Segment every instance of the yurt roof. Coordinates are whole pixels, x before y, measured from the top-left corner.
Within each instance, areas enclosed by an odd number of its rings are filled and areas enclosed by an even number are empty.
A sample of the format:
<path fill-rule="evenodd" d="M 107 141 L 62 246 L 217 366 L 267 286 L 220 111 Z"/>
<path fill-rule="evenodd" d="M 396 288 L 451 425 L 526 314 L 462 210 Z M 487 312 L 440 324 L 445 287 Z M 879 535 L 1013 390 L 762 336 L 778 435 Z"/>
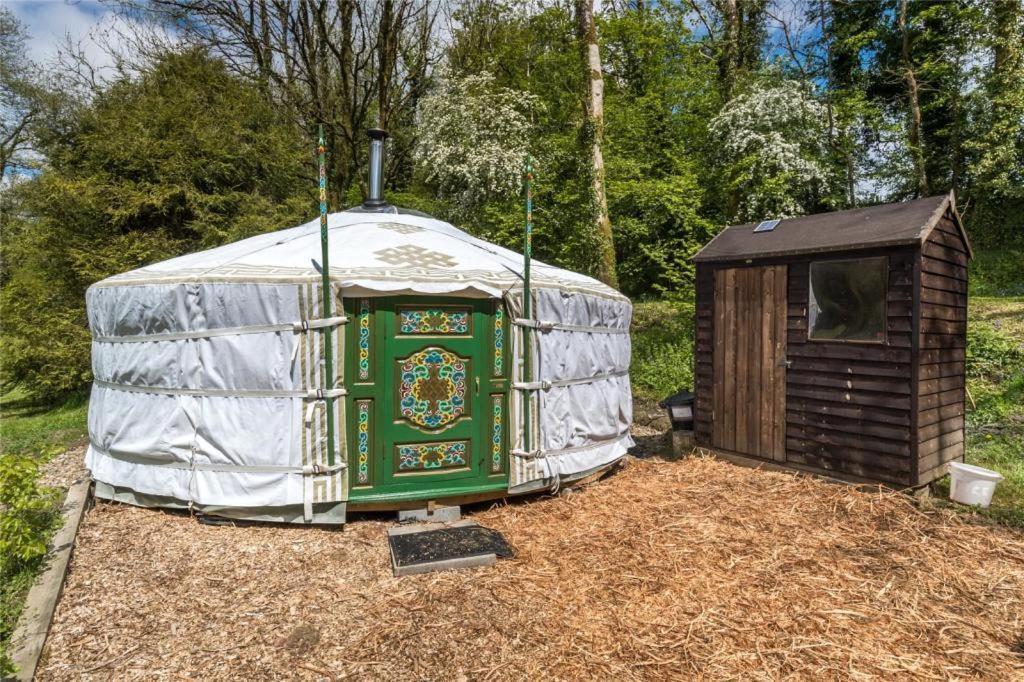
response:
<path fill-rule="evenodd" d="M 478 238 L 443 221 L 408 213 L 366 213 L 347 211 L 328 215 L 330 275 L 343 288 L 359 293 L 459 294 L 468 296 L 499 297 L 522 284 L 523 255 Z M 321 256 L 319 219 L 299 226 L 264 234 L 219 247 L 167 260 L 105 279 L 93 286 L 101 287 L 192 282 L 304 282 L 320 278 L 319 265 Z M 574 290 L 611 298 L 625 297 L 591 277 L 532 260 L 532 280 L 535 286 Z"/>

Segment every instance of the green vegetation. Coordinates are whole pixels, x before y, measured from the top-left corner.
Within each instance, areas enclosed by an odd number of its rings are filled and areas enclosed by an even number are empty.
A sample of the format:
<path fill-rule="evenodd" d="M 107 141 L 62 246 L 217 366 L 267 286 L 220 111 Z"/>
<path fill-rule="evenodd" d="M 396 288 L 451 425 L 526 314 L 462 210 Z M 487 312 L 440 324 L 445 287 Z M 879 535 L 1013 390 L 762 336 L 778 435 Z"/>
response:
<path fill-rule="evenodd" d="M 976 296 L 970 299 L 967 359 L 968 389 L 967 462 L 998 471 L 1006 478 L 998 486 L 990 508 L 978 512 L 998 522 L 1024 527 L 1024 297 L 998 298 Z M 937 487 L 938 494 L 948 495 L 948 479 L 943 479 Z M 988 258 L 983 255 L 979 260 L 984 264 Z"/>
<path fill-rule="evenodd" d="M 312 205 L 313 183 L 303 176 L 306 155 L 298 128 L 284 121 L 255 87 L 231 75 L 223 64 L 198 51 L 164 56 L 139 78 L 122 78 L 70 113 L 37 123 L 38 149 L 48 157 L 45 171 L 11 189 L 19 210 L 6 214 L 3 226 L 0 304 L 3 308 L 2 341 L 5 353 L 0 378 L 5 386 L 17 384 L 29 396 L 54 399 L 80 390 L 91 379 L 89 334 L 85 312 L 85 292 L 89 285 L 108 276 L 191 251 L 228 242 L 298 222 Z"/>
<path fill-rule="evenodd" d="M 0 455 L 20 455 L 29 456 L 44 462 L 78 442 L 84 442 L 87 436 L 86 420 L 87 402 L 85 396 L 77 395 L 50 404 L 31 399 L 20 389 L 16 389 L 0 397 Z"/>
<path fill-rule="evenodd" d="M 635 303 L 632 328 L 632 362 L 630 376 L 634 397 L 645 400 L 658 401 L 683 388 L 693 389 L 694 308 L 692 303 L 673 301 L 652 301 Z"/>
<path fill-rule="evenodd" d="M 27 592 L 42 565 L 49 539 L 56 528 L 61 490 L 42 487 L 39 483 L 40 465 L 84 438 L 86 433 L 86 402 L 84 397 L 76 397 L 48 406 L 29 400 L 22 391 L 14 391 L 0 397 L 0 675 L 12 673 L 6 647 L 16 624 Z"/>

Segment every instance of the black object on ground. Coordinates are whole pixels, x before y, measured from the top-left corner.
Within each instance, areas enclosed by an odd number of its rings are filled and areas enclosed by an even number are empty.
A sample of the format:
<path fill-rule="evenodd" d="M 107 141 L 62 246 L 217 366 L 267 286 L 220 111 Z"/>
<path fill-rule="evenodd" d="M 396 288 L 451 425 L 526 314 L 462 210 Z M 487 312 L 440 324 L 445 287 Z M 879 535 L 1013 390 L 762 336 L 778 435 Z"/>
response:
<path fill-rule="evenodd" d="M 454 560 L 492 555 L 498 558 L 512 558 L 514 551 L 502 534 L 495 530 L 474 524 L 389 535 L 389 541 L 394 564 L 396 569 L 448 562 Z"/>

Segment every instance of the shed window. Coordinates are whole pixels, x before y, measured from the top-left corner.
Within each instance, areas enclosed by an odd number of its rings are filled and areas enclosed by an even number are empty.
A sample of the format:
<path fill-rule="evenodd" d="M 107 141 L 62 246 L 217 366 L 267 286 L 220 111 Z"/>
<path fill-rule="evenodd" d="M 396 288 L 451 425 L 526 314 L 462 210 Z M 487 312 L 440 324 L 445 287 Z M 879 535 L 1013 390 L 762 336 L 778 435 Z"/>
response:
<path fill-rule="evenodd" d="M 887 282 L 887 257 L 811 262 L 810 269 L 809 321 L 809 339 L 837 340 L 881 343 L 885 341 L 886 314 L 885 309 Z"/>

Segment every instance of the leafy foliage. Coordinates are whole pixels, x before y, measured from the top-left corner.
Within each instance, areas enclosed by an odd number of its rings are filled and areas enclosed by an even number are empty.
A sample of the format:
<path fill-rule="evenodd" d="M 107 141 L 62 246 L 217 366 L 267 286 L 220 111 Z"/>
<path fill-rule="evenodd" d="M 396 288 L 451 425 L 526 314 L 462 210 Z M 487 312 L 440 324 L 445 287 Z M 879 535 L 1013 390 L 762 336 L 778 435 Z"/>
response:
<path fill-rule="evenodd" d="M 34 396 L 52 396 L 79 389 L 89 378 L 90 337 L 85 317 L 84 293 L 87 286 L 105 277 L 200 248 L 225 243 L 299 221 L 312 202 L 301 135 L 264 100 L 257 89 L 229 75 L 221 63 L 198 51 L 166 55 L 138 78 L 117 81 L 88 105 L 67 112 L 36 132 L 49 163 L 44 173 L 17 186 L 20 212 L 3 221 L 3 342 L 6 348 L 2 376 L 4 383 L 20 382 Z"/>
<path fill-rule="evenodd" d="M 43 488 L 38 484 L 39 468 L 34 458 L 16 455 L 0 456 L 0 673 L 5 676 L 13 671 L 5 648 L 17 622 L 25 595 L 47 551 L 47 542 L 57 523 L 57 491 Z"/>
<path fill-rule="evenodd" d="M 709 125 L 710 133 L 721 146 L 721 167 L 728 194 L 729 214 L 737 223 L 801 215 L 818 206 L 821 197 L 831 189 L 824 142 L 825 108 L 812 97 L 807 87 L 797 81 L 787 80 L 777 84 L 756 84 L 749 90 L 730 100 Z"/>
<path fill-rule="evenodd" d="M 426 181 L 435 185 L 440 196 L 463 210 L 478 206 L 490 198 L 505 199 L 517 195 L 522 185 L 523 168 L 531 135 L 529 116 L 538 106 L 538 98 L 532 94 L 495 86 L 495 78 L 488 71 L 459 78 L 444 79 L 440 89 L 421 100 L 419 138 L 414 157 Z"/>
<path fill-rule="evenodd" d="M 691 303 L 663 301 L 653 301 L 635 305 L 631 330 L 633 356 L 630 372 L 631 383 L 635 395 L 642 398 L 660 400 L 683 388 L 692 388 L 694 384 L 693 350 L 694 308 Z"/>

